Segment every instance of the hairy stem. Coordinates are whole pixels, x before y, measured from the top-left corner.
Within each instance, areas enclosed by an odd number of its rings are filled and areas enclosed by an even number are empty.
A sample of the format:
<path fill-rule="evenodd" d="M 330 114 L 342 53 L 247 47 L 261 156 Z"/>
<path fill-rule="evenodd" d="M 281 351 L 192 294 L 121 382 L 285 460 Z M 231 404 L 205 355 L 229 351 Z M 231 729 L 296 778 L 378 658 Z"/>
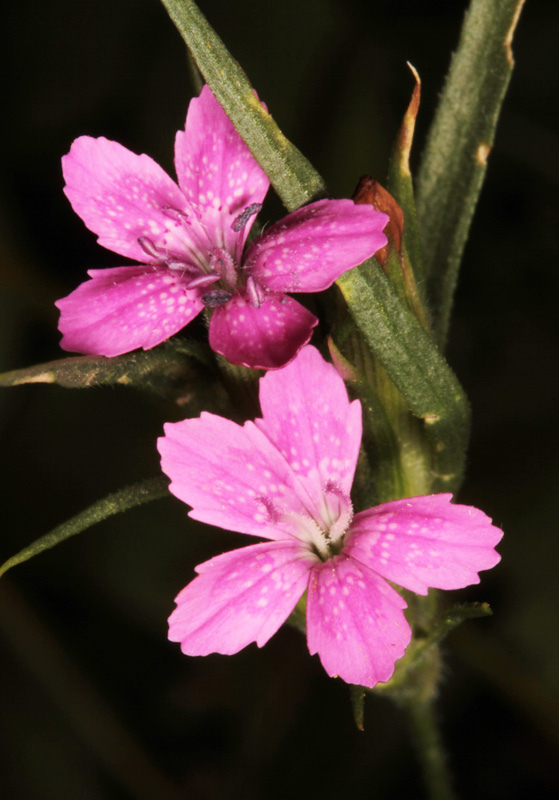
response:
<path fill-rule="evenodd" d="M 410 698 L 405 705 L 413 733 L 412 737 L 418 758 L 422 767 L 427 793 L 429 800 L 454 800 L 446 757 L 443 749 L 433 701 L 414 698 Z"/>

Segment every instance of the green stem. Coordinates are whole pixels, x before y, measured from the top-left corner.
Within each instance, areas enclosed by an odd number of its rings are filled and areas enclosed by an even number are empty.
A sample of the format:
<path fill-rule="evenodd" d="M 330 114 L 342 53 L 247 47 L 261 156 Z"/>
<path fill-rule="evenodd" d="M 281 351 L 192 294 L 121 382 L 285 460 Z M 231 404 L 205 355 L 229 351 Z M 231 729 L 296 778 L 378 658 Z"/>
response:
<path fill-rule="evenodd" d="M 433 308 L 436 337 L 441 348 L 445 345 L 460 262 L 474 211 L 486 171 L 487 159 L 493 144 L 497 122 L 514 63 L 511 48 L 512 39 L 524 0 L 472 0 L 465 19 L 458 48 L 453 58 L 437 110 L 429 132 L 418 176 L 417 187 L 417 212 L 423 243 L 424 264 Z"/>
<path fill-rule="evenodd" d="M 325 186 L 320 176 L 304 156 L 283 134 L 272 118 L 259 101 L 246 74 L 192 0 L 161 0 L 171 18 L 191 52 L 201 72 L 219 102 L 267 175 L 287 209 L 291 211 L 310 201 L 325 195 Z"/>
<path fill-rule="evenodd" d="M 376 354 L 403 397 L 411 413 L 423 421 L 425 434 L 430 444 L 431 454 L 431 492 L 456 491 L 462 479 L 469 432 L 469 405 L 460 384 L 416 318 L 401 304 L 386 275 L 374 261 L 370 260 L 360 267 L 343 274 L 337 281 L 348 306 L 369 348 Z"/>
<path fill-rule="evenodd" d="M 454 796 L 447 764 L 447 760 L 443 749 L 433 701 L 411 698 L 404 704 L 413 732 L 412 738 L 415 746 L 417 756 L 422 768 L 426 787 L 429 800 L 453 800 Z"/>
<path fill-rule="evenodd" d="M 225 357 L 217 355 L 217 362 L 222 374 L 222 380 L 230 402 L 231 408 L 229 412 L 232 418 L 241 423 L 248 419 L 252 419 L 261 415 L 258 397 L 259 378 L 263 375 L 261 371 L 230 363 Z"/>

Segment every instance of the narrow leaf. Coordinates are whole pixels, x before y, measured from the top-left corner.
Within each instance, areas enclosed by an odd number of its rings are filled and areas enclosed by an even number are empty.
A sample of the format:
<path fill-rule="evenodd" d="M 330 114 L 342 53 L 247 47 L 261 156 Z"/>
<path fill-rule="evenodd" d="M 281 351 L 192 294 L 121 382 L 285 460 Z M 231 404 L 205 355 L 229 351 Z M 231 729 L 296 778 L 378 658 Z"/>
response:
<path fill-rule="evenodd" d="M 514 64 L 511 43 L 524 0 L 472 0 L 465 19 L 458 48 L 453 58 L 435 117 L 431 126 L 418 176 L 417 189 L 417 211 L 422 238 L 428 287 L 434 311 L 437 340 L 441 346 L 445 344 L 458 271 L 473 214 L 485 175 L 487 159 L 492 147 L 499 114 Z"/>
<path fill-rule="evenodd" d="M 400 302 L 383 270 L 371 259 L 363 265 L 344 274 L 337 281 L 348 306 L 370 349 L 376 354 L 404 398 L 411 412 L 424 421 L 426 433 L 432 445 L 433 491 L 455 491 L 461 481 L 469 432 L 469 406 L 461 386 L 450 368 L 417 320 Z"/>
<path fill-rule="evenodd" d="M 324 196 L 325 188 L 322 179 L 305 157 L 283 134 L 270 115 L 258 100 L 247 76 L 192 0 L 161 0 L 164 6 L 190 50 L 201 72 L 225 111 L 263 169 L 288 210 L 293 210 L 306 203 Z"/>
<path fill-rule="evenodd" d="M 406 652 L 407 662 L 405 666 L 406 670 L 414 669 L 430 651 L 450 634 L 457 627 L 467 620 L 490 616 L 494 613 L 488 603 L 473 602 L 459 605 L 444 610 L 434 622 L 432 629 L 427 637 L 414 639 L 414 646 L 409 658 Z"/>
<path fill-rule="evenodd" d="M 491 616 L 493 613 L 489 603 L 467 603 L 450 608 L 444 611 L 441 615 L 428 639 L 429 645 L 431 645 L 441 641 L 453 630 L 468 619 L 472 619 Z"/>
<path fill-rule="evenodd" d="M 66 539 L 81 532 L 111 516 L 148 502 L 162 498 L 168 495 L 168 481 L 162 475 L 155 478 L 145 480 L 109 495 L 60 525 L 49 533 L 41 537 L 12 557 L 0 566 L 0 576 L 13 567 L 28 560 L 38 554 L 57 545 Z"/>
<path fill-rule="evenodd" d="M 106 385 L 129 385 L 151 390 L 166 395 L 170 390 L 183 384 L 192 372 L 191 357 L 208 365 L 203 349 L 195 342 L 190 343 L 180 340 L 175 340 L 148 351 L 139 351 L 112 358 L 101 356 L 80 356 L 70 357 L 47 363 L 0 374 L 0 386 L 14 386 L 33 383 L 57 384 L 66 388 L 88 388 Z"/>

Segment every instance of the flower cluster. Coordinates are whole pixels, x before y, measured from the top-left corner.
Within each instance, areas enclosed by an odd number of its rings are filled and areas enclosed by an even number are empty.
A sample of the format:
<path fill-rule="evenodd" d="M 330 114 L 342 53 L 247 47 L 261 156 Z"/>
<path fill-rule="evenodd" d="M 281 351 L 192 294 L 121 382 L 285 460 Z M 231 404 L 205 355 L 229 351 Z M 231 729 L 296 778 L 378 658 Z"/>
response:
<path fill-rule="evenodd" d="M 210 346 L 233 363 L 268 370 L 286 365 L 309 340 L 318 318 L 285 292 L 319 292 L 329 287 L 342 273 L 366 260 L 387 243 L 382 231 L 389 218 L 367 205 L 356 205 L 350 200 L 320 200 L 294 211 L 244 247 L 270 183 L 207 86 L 190 102 L 184 131 L 176 133 L 175 158 L 178 185 L 147 155 L 136 155 L 114 141 L 86 136 L 79 137 L 63 160 L 65 192 L 75 210 L 104 247 L 142 264 L 89 271 L 90 280 L 58 302 L 63 349 L 88 354 L 116 356 L 141 347 L 148 350 L 179 331 L 205 308 L 213 310 L 209 327 Z"/>
<path fill-rule="evenodd" d="M 307 345 L 290 365 L 266 374 L 260 381 L 261 418 L 242 426 L 205 412 L 198 418 L 167 424 L 159 445 L 163 470 L 171 479 L 171 492 L 191 506 L 190 517 L 210 524 L 268 540 L 215 557 L 197 568 L 198 575 L 176 598 L 177 607 L 170 618 L 170 639 L 179 642 L 187 655 L 234 654 L 253 641 L 262 647 L 286 620 L 306 590 L 307 643 L 311 654 L 317 653 L 328 674 L 367 687 L 389 679 L 412 634 L 403 612 L 407 604 L 388 581 L 422 595 L 430 588 L 455 589 L 479 582 L 478 571 L 493 567 L 500 559 L 493 547 L 503 535 L 479 509 L 451 503 L 451 495 L 434 495 L 394 501 L 354 514 L 350 495 L 361 439 L 361 407 L 359 401 L 349 402 L 343 381 L 333 366 L 325 362 L 316 349 Z"/>
<path fill-rule="evenodd" d="M 171 491 L 191 507 L 191 518 L 266 540 L 216 557 L 197 567 L 198 576 L 179 594 L 170 622 L 170 636 L 188 655 L 233 654 L 252 642 L 262 647 L 287 619 L 305 592 L 308 648 L 318 654 L 328 674 L 368 687 L 389 679 L 412 637 L 403 598 L 391 584 L 425 595 L 429 587 L 453 590 L 479 581 L 478 571 L 494 566 L 500 558 L 494 549 L 502 534 L 480 510 L 451 503 L 451 495 L 412 497 L 354 513 L 350 494 L 362 437 L 360 402 L 350 402 L 342 378 L 309 343 L 317 318 L 286 293 L 322 291 L 385 245 L 386 214 L 348 200 L 321 200 L 296 210 L 246 244 L 250 229 L 270 183 L 207 86 L 189 106 L 185 128 L 176 136 L 175 157 L 178 185 L 153 161 L 104 138 L 79 137 L 63 161 L 65 191 L 73 207 L 103 246 L 142 264 L 90 271 L 90 279 L 58 303 L 64 349 L 113 357 L 140 347 L 150 349 L 180 330 L 204 308 L 210 311 L 209 340 L 212 348 L 233 363 L 270 370 L 260 381 L 261 418 L 242 426 L 209 413 L 166 426 L 159 444 L 163 470 L 171 479 Z"/>

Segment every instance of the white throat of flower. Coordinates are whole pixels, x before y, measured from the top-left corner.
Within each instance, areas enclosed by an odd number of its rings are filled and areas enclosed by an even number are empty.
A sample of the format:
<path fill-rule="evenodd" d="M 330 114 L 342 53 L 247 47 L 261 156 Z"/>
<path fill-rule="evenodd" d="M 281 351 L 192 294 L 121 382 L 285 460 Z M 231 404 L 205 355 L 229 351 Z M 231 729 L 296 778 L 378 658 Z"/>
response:
<path fill-rule="evenodd" d="M 340 551 L 344 537 L 350 527 L 353 516 L 353 508 L 350 498 L 332 482 L 328 482 L 320 498 L 320 506 L 315 508 L 314 514 L 303 514 L 291 511 L 279 515 L 278 521 L 289 524 L 290 532 L 300 540 L 309 544 L 322 560 L 326 560 L 334 556 Z"/>

